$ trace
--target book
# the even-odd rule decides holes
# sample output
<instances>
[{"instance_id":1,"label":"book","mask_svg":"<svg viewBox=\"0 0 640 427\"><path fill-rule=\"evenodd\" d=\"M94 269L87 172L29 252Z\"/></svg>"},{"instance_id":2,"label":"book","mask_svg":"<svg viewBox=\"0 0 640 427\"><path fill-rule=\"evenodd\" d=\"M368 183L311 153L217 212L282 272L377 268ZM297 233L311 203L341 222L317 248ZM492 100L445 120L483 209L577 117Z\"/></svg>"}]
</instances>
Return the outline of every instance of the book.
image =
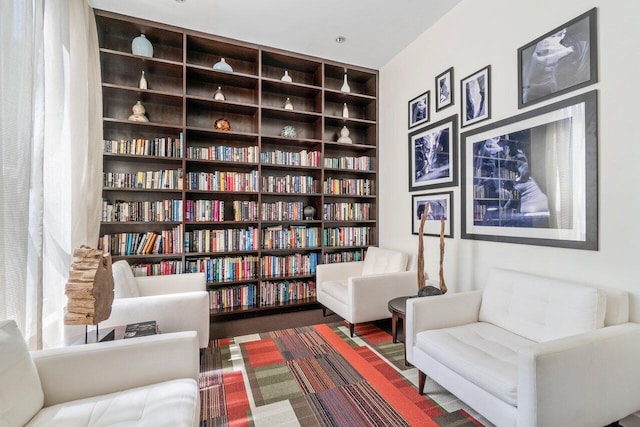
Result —
<instances>
[{"instance_id":1,"label":"book","mask_svg":"<svg viewBox=\"0 0 640 427\"><path fill-rule=\"evenodd\" d=\"M159 334L158 333L158 329L156 321L145 321L126 325L124 336L125 339L128 338Z\"/></svg>"}]
</instances>

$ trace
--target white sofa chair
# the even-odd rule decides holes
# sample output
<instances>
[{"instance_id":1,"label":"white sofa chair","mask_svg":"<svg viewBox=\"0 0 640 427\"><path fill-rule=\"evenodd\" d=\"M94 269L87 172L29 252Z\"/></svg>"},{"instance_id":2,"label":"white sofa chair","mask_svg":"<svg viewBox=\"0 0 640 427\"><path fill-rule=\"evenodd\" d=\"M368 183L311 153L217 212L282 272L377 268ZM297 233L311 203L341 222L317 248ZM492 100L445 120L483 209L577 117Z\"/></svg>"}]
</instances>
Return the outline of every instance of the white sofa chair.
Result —
<instances>
[{"instance_id":1,"label":"white sofa chair","mask_svg":"<svg viewBox=\"0 0 640 427\"><path fill-rule=\"evenodd\" d=\"M100 329L152 320L156 321L161 333L168 333L193 330L197 332L200 348L205 348L209 345L210 323L209 295L206 289L205 273L193 273L157 276L134 277L129 265L125 260L115 262L112 266L115 296L110 317L99 324Z\"/></svg>"},{"instance_id":2,"label":"white sofa chair","mask_svg":"<svg viewBox=\"0 0 640 427\"><path fill-rule=\"evenodd\" d=\"M200 426L199 373L199 357L197 336L194 331L143 337L131 339L29 352L15 321L0 321L0 425L9 427L26 426L31 427L135 425L139 427L180 426Z\"/></svg>"},{"instance_id":3,"label":"white sofa chair","mask_svg":"<svg viewBox=\"0 0 640 427\"><path fill-rule=\"evenodd\" d=\"M316 275L317 289L316 293L317 301L323 305L323 314L328 309L341 317L349 323L350 333L353 338L355 324L389 318L391 314L388 308L388 301L396 297L417 294L417 272L407 270L409 259L408 255L397 251L369 246L364 261L327 264L317 265Z\"/></svg>"},{"instance_id":4,"label":"white sofa chair","mask_svg":"<svg viewBox=\"0 0 640 427\"><path fill-rule=\"evenodd\" d=\"M640 409L640 324L630 323L628 294L621 290L598 288L556 279L500 269L491 269L484 289L479 291L411 299L407 302L406 325L406 357L419 371L419 390L422 394L427 376L462 400L497 426L582 426L606 426Z\"/></svg>"}]
</instances>

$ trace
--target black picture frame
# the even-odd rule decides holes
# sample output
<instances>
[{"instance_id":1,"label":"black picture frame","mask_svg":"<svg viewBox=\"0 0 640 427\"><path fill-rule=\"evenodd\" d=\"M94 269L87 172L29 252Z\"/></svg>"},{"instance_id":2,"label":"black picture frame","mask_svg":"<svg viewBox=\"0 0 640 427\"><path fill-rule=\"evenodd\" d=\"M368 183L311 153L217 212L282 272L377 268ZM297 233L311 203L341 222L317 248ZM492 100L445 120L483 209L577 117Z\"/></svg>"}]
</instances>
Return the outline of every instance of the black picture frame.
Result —
<instances>
[{"instance_id":1,"label":"black picture frame","mask_svg":"<svg viewBox=\"0 0 640 427\"><path fill-rule=\"evenodd\" d=\"M408 125L409 129L413 128L420 125L428 123L430 119L430 91L426 91L408 102Z\"/></svg>"},{"instance_id":2,"label":"black picture frame","mask_svg":"<svg viewBox=\"0 0 640 427\"><path fill-rule=\"evenodd\" d=\"M437 112L453 105L454 105L454 68L451 67L435 77L435 111Z\"/></svg>"},{"instance_id":3,"label":"black picture frame","mask_svg":"<svg viewBox=\"0 0 640 427\"><path fill-rule=\"evenodd\" d=\"M445 220L444 237L450 238L454 238L454 224L453 191L446 192L419 194L412 195L412 217L411 222L413 235L418 235L423 210L426 203L430 204L429 214L426 219L422 235L439 236L441 227L440 218L444 215Z\"/></svg>"},{"instance_id":4,"label":"black picture frame","mask_svg":"<svg viewBox=\"0 0 640 427\"><path fill-rule=\"evenodd\" d=\"M491 65L487 66L462 79L460 83L461 91L461 127L465 127L491 118Z\"/></svg>"},{"instance_id":5,"label":"black picture frame","mask_svg":"<svg viewBox=\"0 0 640 427\"><path fill-rule=\"evenodd\" d=\"M413 191L451 186L456 186L458 182L457 162L458 158L458 143L457 114L411 132L408 136L409 154L409 191Z\"/></svg>"},{"instance_id":6,"label":"black picture frame","mask_svg":"<svg viewBox=\"0 0 640 427\"><path fill-rule=\"evenodd\" d=\"M598 250L598 234L597 93L595 90L461 134L462 203L461 224L462 239L470 239L591 250Z\"/></svg>"},{"instance_id":7,"label":"black picture frame","mask_svg":"<svg viewBox=\"0 0 640 427\"><path fill-rule=\"evenodd\" d=\"M550 31L518 49L517 53L518 69L518 107L521 108L538 103L598 82L597 59L597 8L594 8Z\"/></svg>"}]
</instances>

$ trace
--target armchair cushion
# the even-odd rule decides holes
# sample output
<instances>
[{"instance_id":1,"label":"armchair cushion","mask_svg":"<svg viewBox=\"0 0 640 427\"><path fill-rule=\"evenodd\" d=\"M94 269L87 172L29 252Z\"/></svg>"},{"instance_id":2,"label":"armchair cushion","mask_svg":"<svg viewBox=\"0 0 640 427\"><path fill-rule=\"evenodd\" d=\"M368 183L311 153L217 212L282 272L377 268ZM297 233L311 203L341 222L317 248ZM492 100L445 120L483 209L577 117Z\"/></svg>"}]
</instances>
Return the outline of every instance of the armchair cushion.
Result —
<instances>
[{"instance_id":1,"label":"armchair cushion","mask_svg":"<svg viewBox=\"0 0 640 427\"><path fill-rule=\"evenodd\" d=\"M121 260L112 264L112 273L114 280L114 298L126 298L139 297L140 293L136 283L136 281L130 266L126 260Z\"/></svg>"},{"instance_id":2,"label":"armchair cushion","mask_svg":"<svg viewBox=\"0 0 640 427\"><path fill-rule=\"evenodd\" d=\"M388 273L405 271L408 263L408 255L398 251L383 249L376 247L369 247L365 257L362 271L362 275L368 275Z\"/></svg>"},{"instance_id":3,"label":"armchair cushion","mask_svg":"<svg viewBox=\"0 0 640 427\"><path fill-rule=\"evenodd\" d=\"M15 322L10 320L0 322L0 425L21 426L27 423L42 407L44 403L44 395L36 367L31 358L25 341Z\"/></svg>"}]
</instances>

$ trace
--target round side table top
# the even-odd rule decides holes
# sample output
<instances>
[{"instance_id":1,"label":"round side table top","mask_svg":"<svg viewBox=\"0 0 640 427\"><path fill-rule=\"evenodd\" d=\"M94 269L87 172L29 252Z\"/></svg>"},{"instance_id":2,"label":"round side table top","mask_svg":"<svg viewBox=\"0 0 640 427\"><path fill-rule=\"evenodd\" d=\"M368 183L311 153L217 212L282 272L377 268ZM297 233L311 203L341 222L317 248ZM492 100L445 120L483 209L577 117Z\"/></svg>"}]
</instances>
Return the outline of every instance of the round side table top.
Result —
<instances>
[{"instance_id":1,"label":"round side table top","mask_svg":"<svg viewBox=\"0 0 640 427\"><path fill-rule=\"evenodd\" d=\"M389 311L404 315L406 310L406 301L410 298L416 297L414 296L401 296L403 297L398 297L391 299L388 303L388 307Z\"/></svg>"}]
</instances>

